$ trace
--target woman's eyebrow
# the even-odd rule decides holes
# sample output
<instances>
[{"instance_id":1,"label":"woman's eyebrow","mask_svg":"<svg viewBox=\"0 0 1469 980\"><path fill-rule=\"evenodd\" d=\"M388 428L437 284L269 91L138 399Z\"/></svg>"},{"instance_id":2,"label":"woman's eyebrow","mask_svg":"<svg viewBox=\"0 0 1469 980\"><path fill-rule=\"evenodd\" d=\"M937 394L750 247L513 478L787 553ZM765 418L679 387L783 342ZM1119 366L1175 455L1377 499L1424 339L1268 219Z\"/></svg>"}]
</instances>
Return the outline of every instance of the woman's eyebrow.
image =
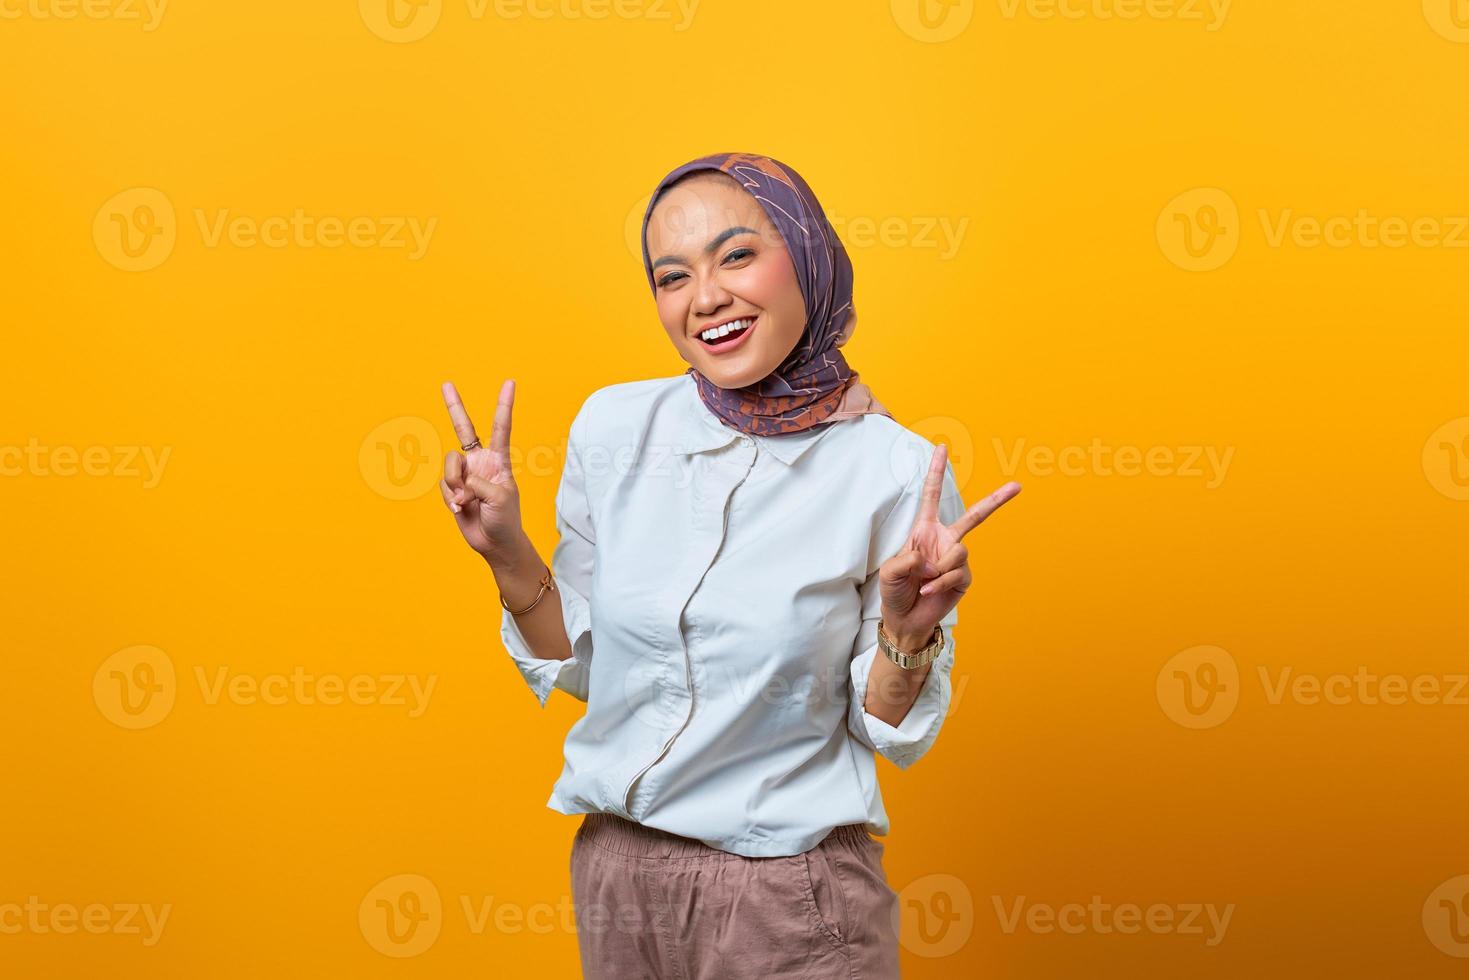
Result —
<instances>
[{"instance_id":1,"label":"woman's eyebrow","mask_svg":"<svg viewBox=\"0 0 1469 980\"><path fill-rule=\"evenodd\" d=\"M715 236L705 247L706 254L714 252L720 245L733 236L744 233L757 233L755 229L742 226L736 226L728 229ZM665 264L670 264L682 261L681 257L670 255L666 255L655 261L652 265L653 270Z\"/></svg>"}]
</instances>

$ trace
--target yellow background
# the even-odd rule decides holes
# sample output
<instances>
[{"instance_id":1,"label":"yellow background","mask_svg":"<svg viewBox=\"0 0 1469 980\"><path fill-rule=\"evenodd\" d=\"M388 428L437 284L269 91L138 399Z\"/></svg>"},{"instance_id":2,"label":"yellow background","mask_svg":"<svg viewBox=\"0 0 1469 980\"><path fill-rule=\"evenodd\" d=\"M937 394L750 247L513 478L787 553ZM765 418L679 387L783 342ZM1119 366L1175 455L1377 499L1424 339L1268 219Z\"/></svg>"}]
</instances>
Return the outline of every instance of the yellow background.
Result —
<instances>
[{"instance_id":1,"label":"yellow background","mask_svg":"<svg viewBox=\"0 0 1469 980\"><path fill-rule=\"evenodd\" d=\"M600 20L566 0L542 18L444 0L413 15L437 19L418 41L400 42L372 3L171 3L153 29L122 17L53 17L67 0L1 0L1 446L94 453L94 474L29 462L0 480L4 550L0 901L172 907L156 945L135 934L0 933L0 974L18 977L575 977L567 853L578 821L544 808L578 704L559 691L541 711L499 644L496 590L431 488L441 446L453 444L437 386L453 378L486 434L500 381L519 382L514 428L526 524L544 555L554 543L552 501L569 422L585 395L604 385L683 371L655 315L628 227L660 176L690 157L728 149L771 154L805 175L851 246L861 321L847 358L902 423L947 441L968 503L1013 476L1026 491L969 538L976 584L961 606L954 706L934 750L909 772L879 766L889 812L886 873L904 898L905 977L1448 977L1462 974L1469 945L1441 929L1466 886L1465 704L1275 701L1260 676L1390 673L1444 680L1469 670L1464 613L1468 407L1464 247L1271 244L1281 215L1454 220L1467 214L1469 14L1438 3L1235 2L1222 22L1191 0L1106 19L1111 0L1073 0L1063 18L1039 3L853 4L702 1L686 24L672 4L633 3ZM436 220L428 249L209 244L197 217L289 215ZM1083 903L1235 906L1222 942L1169 932L1005 930L995 906ZM413 674L436 682L427 707L207 699L196 677ZM1097 466L1005 465L1014 448L1093 446L1233 451L1220 481L1161 466L1131 477ZM408 957L382 955L370 937L374 889L424 877L442 900L432 943ZM1221 650L1238 671L1227 716L1206 728L1180 717L1171 659L1204 646ZM106 663L117 654L173 666L170 710L142 728L117 724ZM133 189L154 188L172 208L173 250L148 270L124 271L112 214L144 222ZM1192 271L1172 231L1217 229L1212 271ZM155 485L130 474L116 446L171 453ZM964 230L955 251L933 246L942 223ZM492 914L475 932L463 901Z\"/></svg>"}]
</instances>

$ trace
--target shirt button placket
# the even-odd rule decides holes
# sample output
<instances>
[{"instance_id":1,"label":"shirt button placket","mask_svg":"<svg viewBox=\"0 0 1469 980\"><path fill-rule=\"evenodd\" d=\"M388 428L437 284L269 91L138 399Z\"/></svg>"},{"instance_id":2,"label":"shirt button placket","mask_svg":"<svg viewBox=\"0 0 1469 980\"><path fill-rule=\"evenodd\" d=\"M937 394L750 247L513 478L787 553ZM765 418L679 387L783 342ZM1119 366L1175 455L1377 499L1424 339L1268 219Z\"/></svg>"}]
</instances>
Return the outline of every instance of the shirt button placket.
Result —
<instances>
[{"instance_id":1,"label":"shirt button placket","mask_svg":"<svg viewBox=\"0 0 1469 980\"><path fill-rule=\"evenodd\" d=\"M673 659L674 676L666 679L672 691L682 686L686 702L686 716L672 728L657 755L634 774L624 793L625 810L631 819L636 819L643 810L644 799L636 797L634 790L650 769L663 758L679 734L686 728L696 709L692 677L694 652L690 649L683 617L690 601L719 554L728 531L728 520L734 493L753 470L759 452L750 436L743 435L737 452L724 459L700 460L692 500L694 509L691 518L701 541L700 560L688 566L696 574L692 581L680 586L676 594L685 597L679 607L677 629L682 642L684 658L680 678L678 658Z\"/></svg>"}]
</instances>

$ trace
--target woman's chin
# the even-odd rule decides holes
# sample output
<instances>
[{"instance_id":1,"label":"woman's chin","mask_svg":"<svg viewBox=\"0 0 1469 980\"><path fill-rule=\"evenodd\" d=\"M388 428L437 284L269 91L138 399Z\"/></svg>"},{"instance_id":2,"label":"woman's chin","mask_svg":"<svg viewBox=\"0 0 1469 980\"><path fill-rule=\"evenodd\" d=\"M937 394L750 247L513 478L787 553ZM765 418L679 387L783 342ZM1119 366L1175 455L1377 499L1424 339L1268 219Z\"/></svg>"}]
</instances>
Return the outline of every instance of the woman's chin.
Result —
<instances>
[{"instance_id":1,"label":"woman's chin","mask_svg":"<svg viewBox=\"0 0 1469 980\"><path fill-rule=\"evenodd\" d=\"M723 389L733 389L744 388L754 384L770 373L769 371L749 370L737 370L721 364L715 365L705 365L695 364L696 369L710 382Z\"/></svg>"},{"instance_id":2,"label":"woman's chin","mask_svg":"<svg viewBox=\"0 0 1469 980\"><path fill-rule=\"evenodd\" d=\"M720 388L730 389L747 387L766 377L775 367L763 368L758 361L740 352L732 352L723 356L704 355L686 359L703 377Z\"/></svg>"}]
</instances>

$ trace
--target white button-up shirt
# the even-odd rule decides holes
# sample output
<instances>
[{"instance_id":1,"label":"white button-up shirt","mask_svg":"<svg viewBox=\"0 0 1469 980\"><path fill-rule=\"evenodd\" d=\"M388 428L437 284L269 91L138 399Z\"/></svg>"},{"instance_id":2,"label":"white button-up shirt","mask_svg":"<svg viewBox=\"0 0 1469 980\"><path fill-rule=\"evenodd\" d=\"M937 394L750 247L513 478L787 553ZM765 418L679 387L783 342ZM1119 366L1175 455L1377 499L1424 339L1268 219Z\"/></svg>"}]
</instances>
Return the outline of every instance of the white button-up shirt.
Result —
<instances>
[{"instance_id":1,"label":"white button-up shirt","mask_svg":"<svg viewBox=\"0 0 1469 980\"><path fill-rule=\"evenodd\" d=\"M914 703L896 728L863 708L881 609L877 569L904 546L918 511L933 444L883 415L871 414L802 432L773 436L748 435L723 424L702 402L691 374L604 386L586 399L571 425L555 510L559 537L551 559L573 657L564 661L535 657L509 611L502 612L502 642L542 706L555 686L588 704L565 738L564 766L546 805L565 814L604 811L748 857L796 855L814 846L835 826L862 822L876 836L890 830L875 771L875 752L905 770L934 744L949 706L957 608L942 619L946 640ZM965 510L949 466L938 517L952 524Z\"/></svg>"}]
</instances>

